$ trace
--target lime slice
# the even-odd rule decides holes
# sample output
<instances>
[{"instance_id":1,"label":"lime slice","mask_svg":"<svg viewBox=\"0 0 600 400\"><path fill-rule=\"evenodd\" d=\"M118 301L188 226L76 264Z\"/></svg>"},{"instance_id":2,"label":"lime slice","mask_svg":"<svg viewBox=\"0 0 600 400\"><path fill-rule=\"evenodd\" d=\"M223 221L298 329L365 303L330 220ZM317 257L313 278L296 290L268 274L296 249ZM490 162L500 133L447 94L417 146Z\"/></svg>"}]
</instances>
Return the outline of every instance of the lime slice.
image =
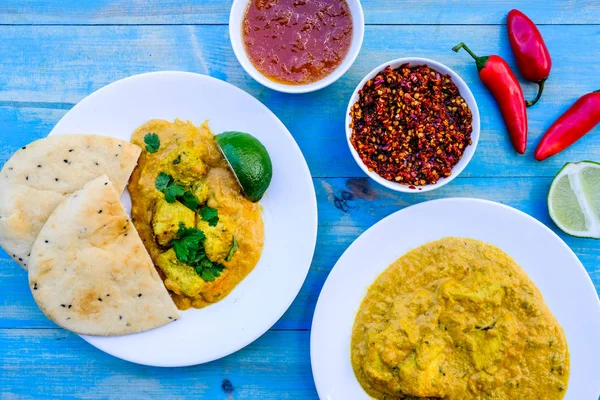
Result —
<instances>
[{"instance_id":1,"label":"lime slice","mask_svg":"<svg viewBox=\"0 0 600 400\"><path fill-rule=\"evenodd\" d=\"M550 216L559 228L567 234L578 237L584 237L600 239L600 163L584 161L577 163L567 163L553 180L548 196L548 205Z\"/></svg>"},{"instance_id":2,"label":"lime slice","mask_svg":"<svg viewBox=\"0 0 600 400\"><path fill-rule=\"evenodd\" d=\"M272 175L272 165L270 157L264 145L257 139L248 133L238 132L225 132L215 136L215 139L238 181L246 197L253 202L258 202L263 196L271 181Z\"/></svg>"}]
</instances>

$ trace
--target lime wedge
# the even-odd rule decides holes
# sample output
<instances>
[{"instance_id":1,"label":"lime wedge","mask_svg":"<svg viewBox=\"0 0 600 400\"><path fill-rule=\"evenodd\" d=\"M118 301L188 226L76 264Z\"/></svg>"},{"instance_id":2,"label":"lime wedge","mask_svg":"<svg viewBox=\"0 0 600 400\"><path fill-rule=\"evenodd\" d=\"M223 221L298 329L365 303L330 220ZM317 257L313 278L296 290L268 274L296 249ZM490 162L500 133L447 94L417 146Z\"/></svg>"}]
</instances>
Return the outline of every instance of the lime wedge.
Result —
<instances>
[{"instance_id":1,"label":"lime wedge","mask_svg":"<svg viewBox=\"0 0 600 400\"><path fill-rule=\"evenodd\" d=\"M567 163L553 180L548 196L548 207L550 216L559 228L567 234L578 237L584 237L600 239L600 164L588 161L583 161L576 163Z\"/></svg>"},{"instance_id":2,"label":"lime wedge","mask_svg":"<svg viewBox=\"0 0 600 400\"><path fill-rule=\"evenodd\" d=\"M215 139L238 181L246 197L253 202L257 202L262 198L268 187L271 181L272 175L272 165L270 157L264 145L257 139L248 133L238 132L225 132L215 136Z\"/></svg>"}]
</instances>

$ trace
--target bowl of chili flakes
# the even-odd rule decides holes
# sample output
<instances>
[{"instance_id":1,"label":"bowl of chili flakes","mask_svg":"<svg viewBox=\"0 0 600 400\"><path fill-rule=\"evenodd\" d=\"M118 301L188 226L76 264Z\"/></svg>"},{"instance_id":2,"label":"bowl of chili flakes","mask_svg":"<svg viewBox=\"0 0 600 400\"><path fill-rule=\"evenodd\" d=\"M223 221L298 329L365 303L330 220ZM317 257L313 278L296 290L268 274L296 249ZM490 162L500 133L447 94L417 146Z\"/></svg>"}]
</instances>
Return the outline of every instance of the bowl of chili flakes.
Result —
<instances>
[{"instance_id":1,"label":"bowl of chili flakes","mask_svg":"<svg viewBox=\"0 0 600 400\"><path fill-rule=\"evenodd\" d=\"M436 189L448 183L462 172L474 154L480 134L480 118L475 98L465 82L450 68L438 62L424 58L401 58L384 63L373 70L360 82L350 99L346 117L346 131L349 148L356 162L369 177L382 185L395 191L412 193Z\"/></svg>"}]
</instances>

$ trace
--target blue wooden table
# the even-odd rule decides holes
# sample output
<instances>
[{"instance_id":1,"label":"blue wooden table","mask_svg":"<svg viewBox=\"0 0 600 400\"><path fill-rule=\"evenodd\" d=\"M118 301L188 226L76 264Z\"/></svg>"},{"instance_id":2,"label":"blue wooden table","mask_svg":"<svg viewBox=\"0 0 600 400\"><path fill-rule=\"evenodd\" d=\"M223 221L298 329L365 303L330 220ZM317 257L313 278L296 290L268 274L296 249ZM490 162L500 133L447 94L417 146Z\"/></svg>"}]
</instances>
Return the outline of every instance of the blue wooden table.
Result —
<instances>
[{"instance_id":1,"label":"blue wooden table","mask_svg":"<svg viewBox=\"0 0 600 400\"><path fill-rule=\"evenodd\" d=\"M358 235L385 216L407 206L435 198L466 196L493 200L516 207L556 230L547 213L546 198L551 179L566 161L600 160L600 128L560 155L541 163L533 161L532 150L547 127L580 95L600 88L600 3L596 0L465 1L461 0L363 0L367 25L364 43L358 59L346 75L326 89L306 95L286 95L266 89L251 79L238 63L229 44L227 24L230 0L0 0L0 165L20 146L47 135L60 118L78 101L103 85L136 73L163 70L182 70L211 75L240 87L267 105L287 126L299 144L309 164L317 194L319 213L318 242L310 273L296 301L270 331L248 347L228 357L205 365L176 369L153 368L131 364L100 352L73 334L58 328L38 310L28 289L26 273L5 254L0 253L0 399L58 398L117 399L168 398L245 399L306 399L317 398L310 367L309 344L311 320L320 289L339 256ZM384 189L365 177L352 159L345 142L343 121L349 96L365 74L380 63L403 56L421 56L438 60L456 70L469 84L479 104L482 119L480 144L469 167L452 183L432 193L400 194ZM537 22L555 62L541 102L529 111L530 140L526 156L519 156L513 151L496 104L478 79L474 63L467 55L451 52L451 47L463 40L480 55L497 53L516 68L504 26L507 11L516 6ZM600 242L592 240L572 238L558 232L584 263L596 287L600 291ZM523 83L526 97L534 97L535 85Z\"/></svg>"}]
</instances>

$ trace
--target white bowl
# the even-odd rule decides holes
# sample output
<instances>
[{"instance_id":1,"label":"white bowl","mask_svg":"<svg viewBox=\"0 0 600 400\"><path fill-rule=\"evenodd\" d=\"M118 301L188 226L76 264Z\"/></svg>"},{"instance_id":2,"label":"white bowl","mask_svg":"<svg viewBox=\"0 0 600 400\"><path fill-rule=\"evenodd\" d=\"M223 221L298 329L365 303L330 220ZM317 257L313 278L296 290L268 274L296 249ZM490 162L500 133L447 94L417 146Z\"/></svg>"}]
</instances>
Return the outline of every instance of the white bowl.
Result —
<instances>
[{"instance_id":1,"label":"white bowl","mask_svg":"<svg viewBox=\"0 0 600 400\"><path fill-rule=\"evenodd\" d=\"M443 64L426 58L409 57L394 60L384 63L371 71L358 85L351 97L348 106L345 119L347 140L350 151L355 160L362 170L371 178L380 184L390 189L401 192L412 193L416 193L430 191L443 186L450 182L463 171L470 161L476 149L480 133L480 119L477 104L473 95L466 83L451 69ZM363 162L350 140L352 133L350 126L352 119L350 116L351 107L355 104L359 97L358 93L367 81L373 78L388 65L395 69L403 64L409 64L409 66L426 65L443 75L449 74L459 91L461 96L464 98L472 112L472 131L471 136L472 144L467 147L458 163L453 167L451 175L446 178L442 178L434 184L418 186L414 189L396 182L390 181L382 177L375 172L371 172Z\"/></svg>"},{"instance_id":2,"label":"white bowl","mask_svg":"<svg viewBox=\"0 0 600 400\"><path fill-rule=\"evenodd\" d=\"M337 80L348 70L355 60L360 50L363 41L364 33L364 14L359 0L346 0L352 15L353 29L353 35L351 44L348 53L340 65L330 74L315 82L299 85L283 84L272 80L268 78L256 69L250 60L245 50L242 35L242 24L248 4L251 0L234 0L230 13L229 24L229 33L230 39L235 55L242 66L250 76L263 85L277 91L289 93L305 93L315 91L324 88Z\"/></svg>"}]
</instances>

